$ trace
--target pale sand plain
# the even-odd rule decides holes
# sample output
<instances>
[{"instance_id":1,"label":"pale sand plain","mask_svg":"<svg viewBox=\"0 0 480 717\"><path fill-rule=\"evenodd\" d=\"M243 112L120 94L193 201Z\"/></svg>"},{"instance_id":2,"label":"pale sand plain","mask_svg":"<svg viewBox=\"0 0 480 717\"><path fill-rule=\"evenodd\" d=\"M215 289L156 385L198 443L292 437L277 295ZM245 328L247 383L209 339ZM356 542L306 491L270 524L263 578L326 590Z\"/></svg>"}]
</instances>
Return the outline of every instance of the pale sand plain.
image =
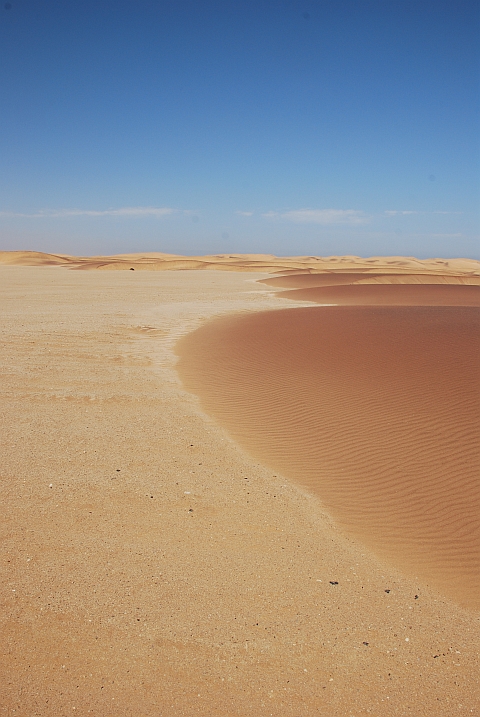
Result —
<instances>
[{"instance_id":1,"label":"pale sand plain","mask_svg":"<svg viewBox=\"0 0 480 717\"><path fill-rule=\"evenodd\" d=\"M218 257L231 271L211 270L216 258L196 258L203 271L137 271L141 263L132 257L92 263L93 268L135 268L130 271L72 271L26 254L9 263L36 261L38 266L0 266L0 297L2 309L2 549L2 654L0 707L7 715L290 715L443 715L479 713L478 611L463 608L423 575L414 576L349 532L318 496L271 467L233 439L219 420L208 416L198 397L186 391L176 370L178 340L218 316L233 322L305 309L305 303L276 296L272 288L255 282L271 272L309 272L320 268L406 273L480 277L479 262L433 262L427 266L415 260L337 260ZM67 260L66 267L85 268L88 260Z\"/></svg>"}]
</instances>

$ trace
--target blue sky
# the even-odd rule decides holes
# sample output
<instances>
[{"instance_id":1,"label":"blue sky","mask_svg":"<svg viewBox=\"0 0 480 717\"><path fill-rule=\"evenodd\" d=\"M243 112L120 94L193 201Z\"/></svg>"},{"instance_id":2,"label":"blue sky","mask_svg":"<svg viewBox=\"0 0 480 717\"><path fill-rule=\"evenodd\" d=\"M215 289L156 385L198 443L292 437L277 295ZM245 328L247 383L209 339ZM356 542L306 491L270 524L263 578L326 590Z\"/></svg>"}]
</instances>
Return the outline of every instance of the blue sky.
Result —
<instances>
[{"instance_id":1,"label":"blue sky","mask_svg":"<svg viewBox=\"0 0 480 717\"><path fill-rule=\"evenodd\" d=\"M477 0L294 0L152 1L2 0L0 7L0 119L0 249L30 249L78 254L159 251L189 254L223 252L330 255L334 254L480 257L480 90L480 6Z\"/></svg>"}]
</instances>

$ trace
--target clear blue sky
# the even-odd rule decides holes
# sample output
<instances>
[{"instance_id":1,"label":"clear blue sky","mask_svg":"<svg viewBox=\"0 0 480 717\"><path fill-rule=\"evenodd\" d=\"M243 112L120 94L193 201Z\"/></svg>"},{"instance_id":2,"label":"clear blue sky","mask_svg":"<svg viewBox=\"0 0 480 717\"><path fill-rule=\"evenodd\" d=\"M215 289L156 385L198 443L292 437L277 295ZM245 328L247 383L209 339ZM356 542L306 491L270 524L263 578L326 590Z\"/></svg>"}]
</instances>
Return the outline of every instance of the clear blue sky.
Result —
<instances>
[{"instance_id":1,"label":"clear blue sky","mask_svg":"<svg viewBox=\"0 0 480 717\"><path fill-rule=\"evenodd\" d=\"M0 168L0 249L31 249L79 254L154 251L186 253L241 252L288 254L392 254L480 258L480 100L480 3L476 0L217 0L130 0L12 0L0 4Z\"/></svg>"}]
</instances>

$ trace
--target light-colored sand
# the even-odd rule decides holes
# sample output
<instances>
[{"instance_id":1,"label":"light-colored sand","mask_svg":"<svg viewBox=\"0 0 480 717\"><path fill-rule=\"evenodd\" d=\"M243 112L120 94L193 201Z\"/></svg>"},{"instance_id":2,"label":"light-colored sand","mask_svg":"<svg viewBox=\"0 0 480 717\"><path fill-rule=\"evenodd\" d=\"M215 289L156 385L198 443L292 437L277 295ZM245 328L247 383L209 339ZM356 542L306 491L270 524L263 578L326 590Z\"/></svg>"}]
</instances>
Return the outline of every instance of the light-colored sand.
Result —
<instances>
[{"instance_id":1,"label":"light-colored sand","mask_svg":"<svg viewBox=\"0 0 480 717\"><path fill-rule=\"evenodd\" d=\"M2 321L2 563L0 590L2 601L0 705L6 715L219 715L306 717L312 715L426 715L479 714L479 625L476 616L383 564L356 539L346 537L317 498L245 453L201 410L198 400L183 389L175 369L175 341L213 316L296 305L253 281L259 273L67 271L62 267L4 266L0 268L0 298ZM475 265L448 263L446 273L475 272ZM337 262L352 269L354 257Z\"/></svg>"}]
</instances>

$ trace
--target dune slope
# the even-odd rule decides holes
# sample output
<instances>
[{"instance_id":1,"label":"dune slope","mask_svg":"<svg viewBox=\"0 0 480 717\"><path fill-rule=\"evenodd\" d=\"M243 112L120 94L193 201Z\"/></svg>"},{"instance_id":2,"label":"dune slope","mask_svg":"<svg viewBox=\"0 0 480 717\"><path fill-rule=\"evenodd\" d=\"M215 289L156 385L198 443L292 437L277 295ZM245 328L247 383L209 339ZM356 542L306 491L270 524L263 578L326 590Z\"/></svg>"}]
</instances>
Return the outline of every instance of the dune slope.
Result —
<instances>
[{"instance_id":1,"label":"dune slope","mask_svg":"<svg viewBox=\"0 0 480 717\"><path fill-rule=\"evenodd\" d=\"M480 311L476 308L444 307L310 307L228 318L208 324L179 343L179 372L186 386L200 396L205 410L223 423L231 435L259 459L317 493L341 526L390 562L431 585L462 605L480 610L480 449L478 439L480 432Z\"/></svg>"},{"instance_id":2,"label":"dune slope","mask_svg":"<svg viewBox=\"0 0 480 717\"><path fill-rule=\"evenodd\" d=\"M424 284L389 284L385 283L367 284L356 284L336 286L324 286L278 292L278 296L299 301L308 301L321 304L350 305L354 306L359 305L371 306L375 305L394 306L480 306L480 286L464 285L436 284L432 285Z\"/></svg>"},{"instance_id":3,"label":"dune slope","mask_svg":"<svg viewBox=\"0 0 480 717\"><path fill-rule=\"evenodd\" d=\"M257 283L288 289L308 289L316 287L322 287L343 285L374 284L429 284L476 285L480 285L480 276L465 274L454 274L418 273L412 274L404 273L400 274L388 273L372 273L368 271L358 272L342 272L309 273L303 274L295 273L279 275L274 277L261 280Z\"/></svg>"}]
</instances>

